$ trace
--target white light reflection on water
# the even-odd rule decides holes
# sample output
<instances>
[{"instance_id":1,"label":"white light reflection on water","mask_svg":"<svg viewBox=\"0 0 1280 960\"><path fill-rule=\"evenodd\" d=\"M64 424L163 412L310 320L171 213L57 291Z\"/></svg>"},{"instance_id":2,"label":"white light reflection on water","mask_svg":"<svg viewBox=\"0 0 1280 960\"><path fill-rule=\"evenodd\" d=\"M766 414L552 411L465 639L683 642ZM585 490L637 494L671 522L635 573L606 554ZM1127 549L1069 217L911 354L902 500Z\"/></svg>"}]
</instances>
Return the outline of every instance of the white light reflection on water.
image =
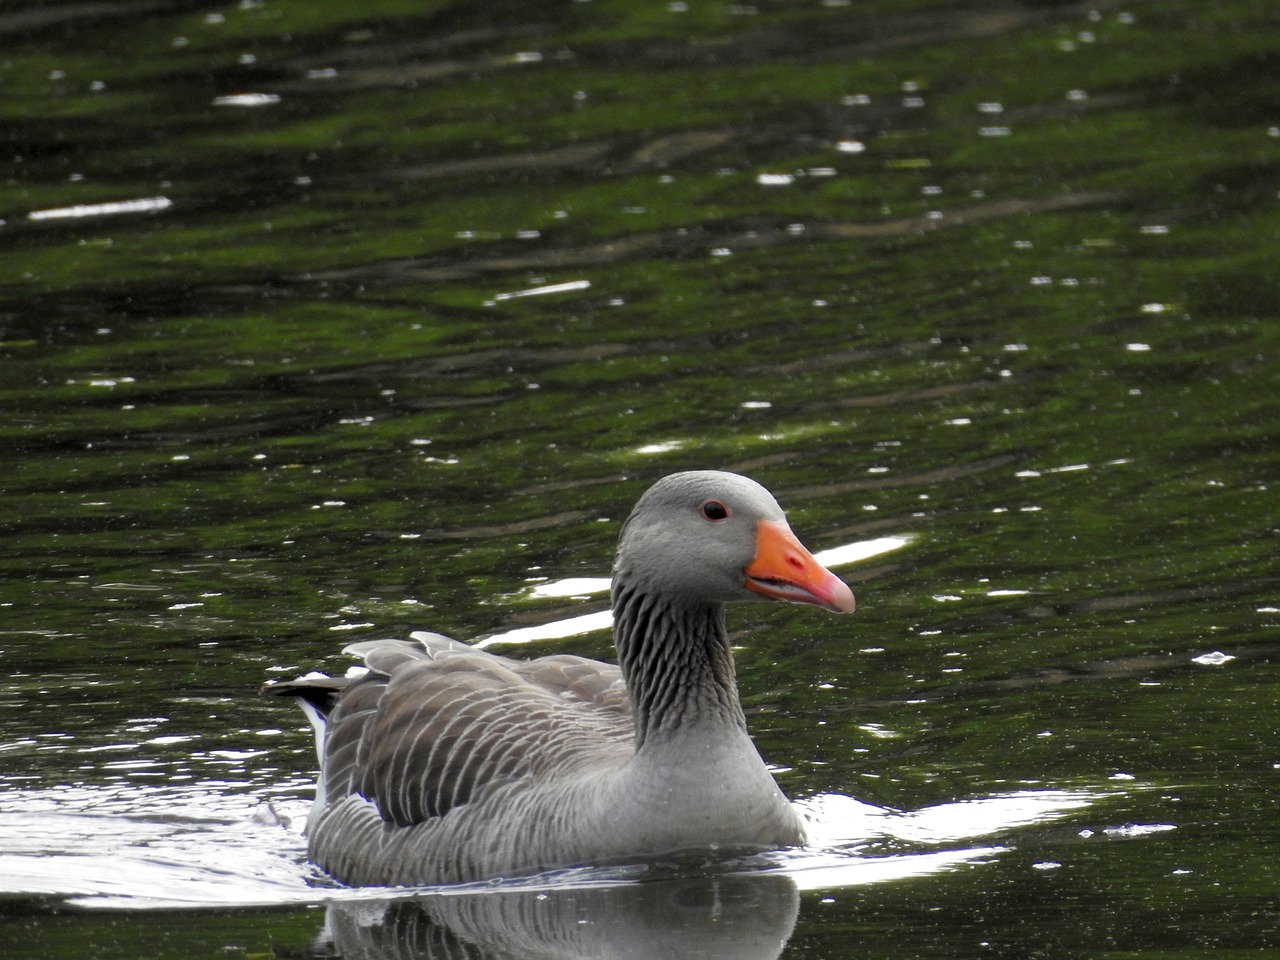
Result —
<instances>
[{"instance_id":1,"label":"white light reflection on water","mask_svg":"<svg viewBox=\"0 0 1280 960\"><path fill-rule=\"evenodd\" d=\"M970 847L884 856L853 855L871 845L894 842L930 846L988 839L1010 830L1051 822L1103 799L1107 794L1064 790L1023 791L937 805L914 811L898 811L874 806L840 794L823 794L794 802L804 822L809 842L805 848L783 854L785 869L801 890L847 887L934 874L965 864L981 864L1005 851L1003 846L982 844Z\"/></svg>"},{"instance_id":2,"label":"white light reflection on water","mask_svg":"<svg viewBox=\"0 0 1280 960\"><path fill-rule=\"evenodd\" d=\"M902 548L911 542L911 538L903 536L892 536L862 541L818 551L814 555L818 562L828 567L840 567L867 559Z\"/></svg>"},{"instance_id":3,"label":"white light reflection on water","mask_svg":"<svg viewBox=\"0 0 1280 960\"><path fill-rule=\"evenodd\" d=\"M148 213L167 209L174 205L168 197L151 197L138 199L90 204L78 204L72 206L37 210L29 212L26 219L33 221L109 216L125 214Z\"/></svg>"},{"instance_id":4,"label":"white light reflection on water","mask_svg":"<svg viewBox=\"0 0 1280 960\"><path fill-rule=\"evenodd\" d=\"M795 802L805 822L811 846L832 847L876 840L895 840L924 844L950 843L990 836L1001 831L1051 821L1088 806L1106 795L1084 791L1039 790L1015 792L983 798L946 803L907 812L877 807L840 794L823 794Z\"/></svg>"},{"instance_id":5,"label":"white light reflection on water","mask_svg":"<svg viewBox=\"0 0 1280 960\"><path fill-rule=\"evenodd\" d=\"M612 623L611 611L606 610L529 627L517 628L483 638L472 645L478 648L483 648L499 643L517 644L550 639L557 639L575 636L609 628Z\"/></svg>"},{"instance_id":6,"label":"white light reflection on water","mask_svg":"<svg viewBox=\"0 0 1280 960\"><path fill-rule=\"evenodd\" d=\"M0 802L0 895L58 895L89 903L115 901L115 905L145 906L166 903L212 906L306 901L312 897L300 828L309 802L303 799L276 798L272 803L281 818L260 816L267 808L263 797L219 791L217 783L197 786L71 786L35 791L5 791ZM299 828L284 826L284 818Z\"/></svg>"},{"instance_id":7,"label":"white light reflection on water","mask_svg":"<svg viewBox=\"0 0 1280 960\"><path fill-rule=\"evenodd\" d=\"M612 624L611 612L606 610L558 620L534 626L517 628L484 637L473 645L483 648L497 644L516 644L571 637L610 628ZM900 548L910 543L910 538L894 536L856 542L819 551L814 556L822 564L829 567L840 567L874 557ZM576 577L537 583L523 595L533 599L584 597L607 592L610 585L610 578L592 577Z\"/></svg>"},{"instance_id":8,"label":"white light reflection on water","mask_svg":"<svg viewBox=\"0 0 1280 960\"><path fill-rule=\"evenodd\" d=\"M814 855L800 858L786 871L800 890L830 890L927 876L940 873L963 865L984 863L1003 852L1006 848L993 846L923 853L867 857L854 857L838 854Z\"/></svg>"},{"instance_id":9,"label":"white light reflection on water","mask_svg":"<svg viewBox=\"0 0 1280 960\"><path fill-rule=\"evenodd\" d=\"M583 597L599 593L606 593L610 589L611 579L606 577L575 577L537 583L528 589L527 596L533 599Z\"/></svg>"},{"instance_id":10,"label":"white light reflection on water","mask_svg":"<svg viewBox=\"0 0 1280 960\"><path fill-rule=\"evenodd\" d=\"M641 454L651 455L674 451L686 446L686 441L680 440L671 440L646 444L636 448L634 452Z\"/></svg>"},{"instance_id":11,"label":"white light reflection on water","mask_svg":"<svg viewBox=\"0 0 1280 960\"><path fill-rule=\"evenodd\" d=\"M587 289L591 287L591 280L579 280L560 283L543 285L509 292L497 293L493 299L497 301L567 292Z\"/></svg>"},{"instance_id":12,"label":"white light reflection on water","mask_svg":"<svg viewBox=\"0 0 1280 960\"><path fill-rule=\"evenodd\" d=\"M332 886L308 863L299 827L305 820L307 800L275 795L269 809L262 794L222 793L209 784L196 787L71 787L6 793L0 805L0 895L63 897L78 906L138 909L142 908L261 906L358 900L387 895L387 888L350 889ZM982 842L1010 830L1051 822L1103 799L1108 794L1043 789L933 806L912 812L888 810L830 793L795 803L811 839L808 846L724 864L726 874L741 869L786 875L800 890L833 889L924 876L988 861L1006 849L998 843ZM437 893L608 885L633 881L641 867L566 869L519 881L434 889ZM867 848L904 842L923 849L908 853L874 854Z\"/></svg>"},{"instance_id":13,"label":"white light reflection on water","mask_svg":"<svg viewBox=\"0 0 1280 960\"><path fill-rule=\"evenodd\" d=\"M274 105L281 102L281 97L276 94L254 92L250 93L234 94L215 97L212 102L213 106L252 108Z\"/></svg>"}]
</instances>

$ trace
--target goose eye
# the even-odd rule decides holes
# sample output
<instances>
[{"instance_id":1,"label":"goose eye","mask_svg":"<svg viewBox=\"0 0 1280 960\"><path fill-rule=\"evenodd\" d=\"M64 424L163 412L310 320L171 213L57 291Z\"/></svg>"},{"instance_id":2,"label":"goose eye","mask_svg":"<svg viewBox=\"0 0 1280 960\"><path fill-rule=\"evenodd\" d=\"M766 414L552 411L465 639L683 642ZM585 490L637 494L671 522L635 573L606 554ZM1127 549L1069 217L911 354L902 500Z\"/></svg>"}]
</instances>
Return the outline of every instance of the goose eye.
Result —
<instances>
[{"instance_id":1,"label":"goose eye","mask_svg":"<svg viewBox=\"0 0 1280 960\"><path fill-rule=\"evenodd\" d=\"M729 515L729 511L726 505L722 502L718 500L709 500L702 505L701 510L703 515L707 520L715 522L721 521L727 519Z\"/></svg>"}]
</instances>

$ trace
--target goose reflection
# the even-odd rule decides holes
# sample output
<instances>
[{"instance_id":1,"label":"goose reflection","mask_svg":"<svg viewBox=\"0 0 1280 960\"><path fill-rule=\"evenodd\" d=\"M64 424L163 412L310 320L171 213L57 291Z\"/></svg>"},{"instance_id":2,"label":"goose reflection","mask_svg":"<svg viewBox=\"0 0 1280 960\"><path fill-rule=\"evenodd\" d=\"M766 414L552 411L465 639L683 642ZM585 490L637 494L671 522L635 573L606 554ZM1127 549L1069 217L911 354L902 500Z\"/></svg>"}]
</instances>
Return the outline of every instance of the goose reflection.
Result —
<instances>
[{"instance_id":1,"label":"goose reflection","mask_svg":"<svg viewBox=\"0 0 1280 960\"><path fill-rule=\"evenodd\" d=\"M667 960L682 958L728 958L748 960L779 957L793 930L799 907L798 888L790 877L773 873L689 877L591 887L569 886L511 890L497 889L330 902L324 930L311 945L308 956L339 956L352 960L380 958L571 958L623 958Z\"/></svg>"}]
</instances>

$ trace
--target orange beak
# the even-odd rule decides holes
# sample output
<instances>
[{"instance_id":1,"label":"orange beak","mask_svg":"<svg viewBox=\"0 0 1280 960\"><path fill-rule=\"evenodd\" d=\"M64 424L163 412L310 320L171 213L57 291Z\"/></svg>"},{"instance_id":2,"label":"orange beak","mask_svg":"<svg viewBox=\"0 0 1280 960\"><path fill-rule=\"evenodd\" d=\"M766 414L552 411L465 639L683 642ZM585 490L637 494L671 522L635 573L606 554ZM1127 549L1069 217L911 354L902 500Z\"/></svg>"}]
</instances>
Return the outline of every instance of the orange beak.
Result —
<instances>
[{"instance_id":1,"label":"orange beak","mask_svg":"<svg viewBox=\"0 0 1280 960\"><path fill-rule=\"evenodd\" d=\"M835 612L848 613L855 609L855 600L850 588L815 559L797 539L785 522L762 520L757 523L757 550L755 558L744 570L746 588L764 596L789 602L813 604Z\"/></svg>"}]
</instances>

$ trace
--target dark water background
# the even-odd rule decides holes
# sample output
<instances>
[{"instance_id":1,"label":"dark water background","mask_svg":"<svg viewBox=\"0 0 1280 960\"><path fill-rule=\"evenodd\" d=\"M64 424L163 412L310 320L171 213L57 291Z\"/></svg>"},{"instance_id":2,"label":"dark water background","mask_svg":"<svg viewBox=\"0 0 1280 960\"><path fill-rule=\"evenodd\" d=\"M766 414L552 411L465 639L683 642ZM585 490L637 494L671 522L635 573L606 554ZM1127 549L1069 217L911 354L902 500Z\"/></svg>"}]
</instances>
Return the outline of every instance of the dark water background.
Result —
<instances>
[{"instance_id":1,"label":"dark water background","mask_svg":"<svg viewBox=\"0 0 1280 960\"><path fill-rule=\"evenodd\" d=\"M1268 0L1067 3L838 0L803 2L367 2L121 0L0 6L0 954L27 957L257 957L302 950L327 921L346 955L491 956L1110 957L1254 956L1280 947L1278 444L1280 363L1280 9ZM604 609L605 599L534 596L536 582L606 576L619 521L653 478L686 467L735 468L770 485L814 550L880 542L840 569L860 598L853 618L761 605L731 611L749 723L786 789L846 841L743 870L635 884L593 875L534 890L376 904L328 889L308 867L296 825L311 788L315 757L301 715L255 694L263 679L345 666L344 642L429 628L467 639L552 623L525 651L610 655L606 630L566 637L559 620Z\"/></svg>"}]
</instances>

